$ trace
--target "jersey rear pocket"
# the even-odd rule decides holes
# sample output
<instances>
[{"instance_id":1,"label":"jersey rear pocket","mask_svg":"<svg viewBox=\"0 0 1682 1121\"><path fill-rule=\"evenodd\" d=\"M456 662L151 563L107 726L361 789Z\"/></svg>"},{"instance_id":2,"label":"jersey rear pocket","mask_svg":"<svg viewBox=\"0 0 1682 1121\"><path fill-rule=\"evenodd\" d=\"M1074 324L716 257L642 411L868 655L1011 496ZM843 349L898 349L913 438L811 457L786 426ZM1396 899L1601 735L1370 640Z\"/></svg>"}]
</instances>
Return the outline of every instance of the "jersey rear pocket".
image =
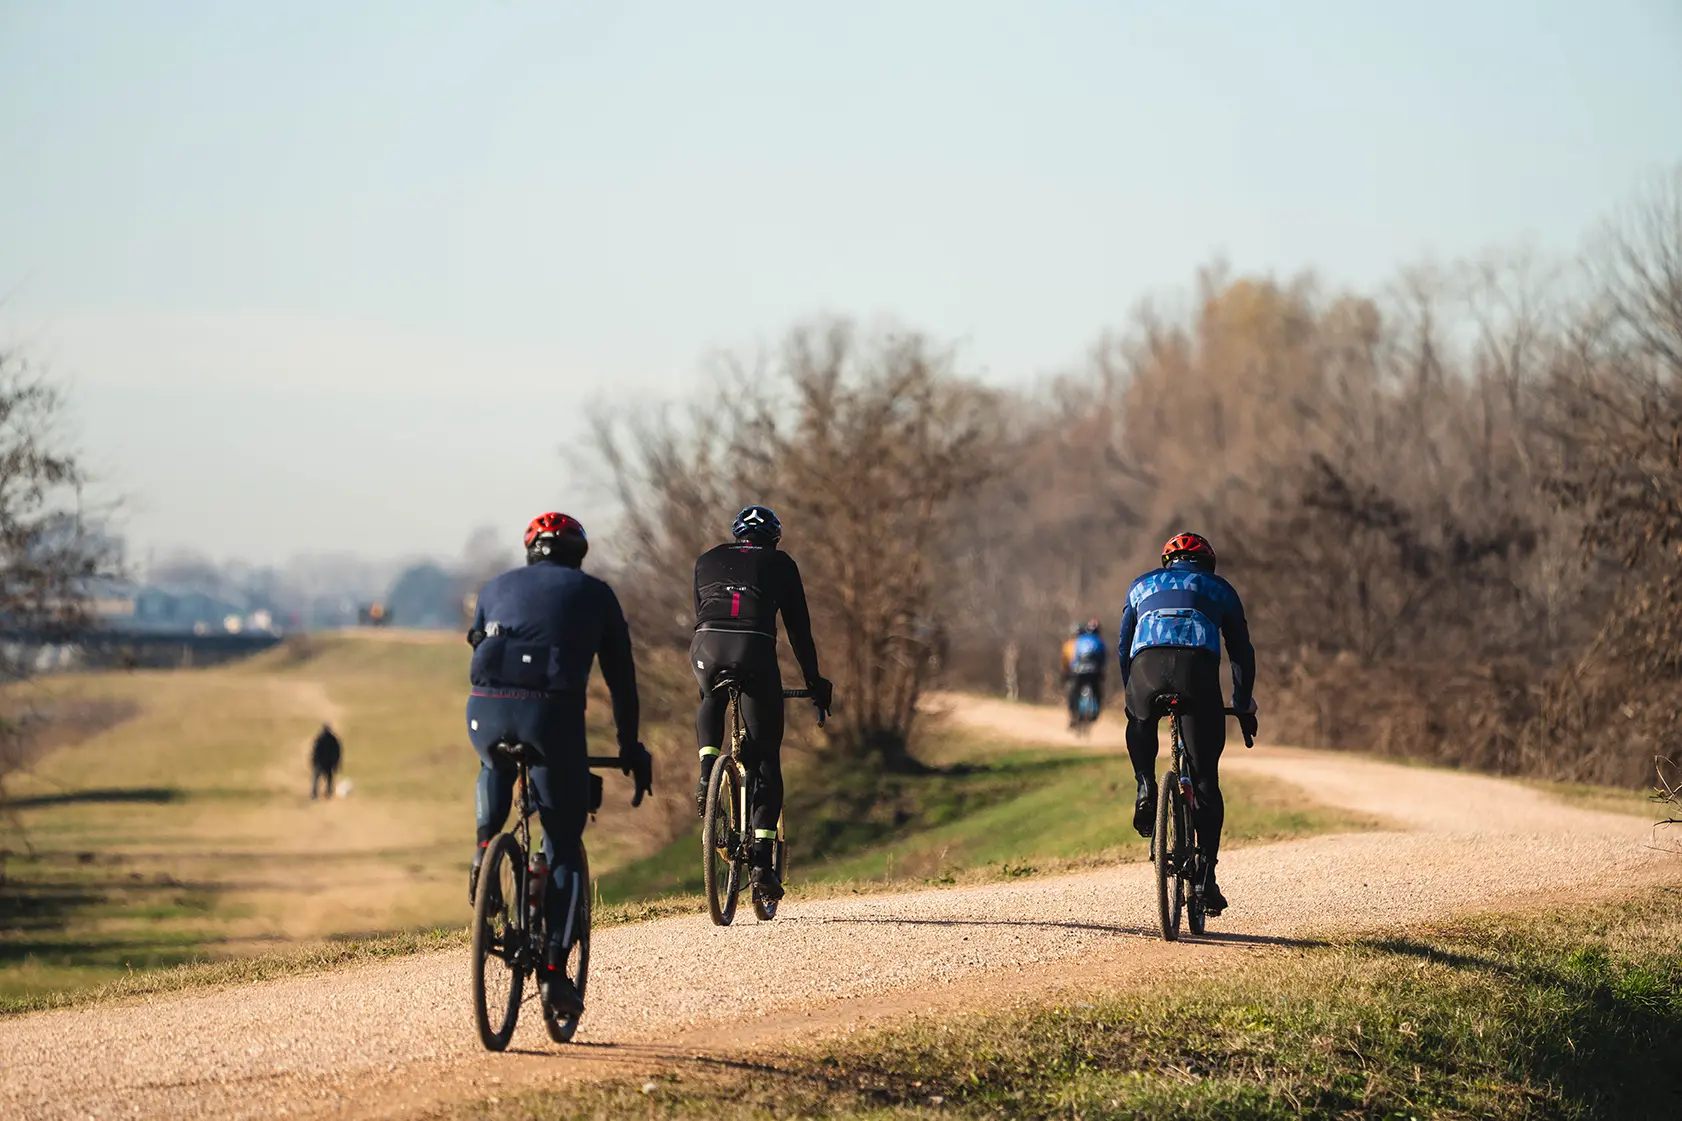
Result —
<instances>
[{"instance_id":1,"label":"jersey rear pocket","mask_svg":"<svg viewBox=\"0 0 1682 1121\"><path fill-rule=\"evenodd\" d=\"M728 620L744 620L757 623L761 618L759 589L747 585L723 583L714 583L701 588L701 610L698 622L716 622Z\"/></svg>"},{"instance_id":2,"label":"jersey rear pocket","mask_svg":"<svg viewBox=\"0 0 1682 1121\"><path fill-rule=\"evenodd\" d=\"M502 652L499 669L499 683L507 687L544 692L550 688L550 662L551 654L549 646L526 643L506 643Z\"/></svg>"}]
</instances>

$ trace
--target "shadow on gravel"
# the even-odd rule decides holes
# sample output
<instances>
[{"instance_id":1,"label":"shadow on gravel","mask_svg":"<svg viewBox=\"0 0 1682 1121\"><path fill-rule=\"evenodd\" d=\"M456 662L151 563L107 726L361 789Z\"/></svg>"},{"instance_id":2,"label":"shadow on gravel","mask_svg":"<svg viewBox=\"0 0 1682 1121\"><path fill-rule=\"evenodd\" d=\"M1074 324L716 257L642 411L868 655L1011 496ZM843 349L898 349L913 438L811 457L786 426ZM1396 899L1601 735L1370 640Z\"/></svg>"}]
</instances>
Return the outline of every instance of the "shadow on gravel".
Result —
<instances>
[{"instance_id":1,"label":"shadow on gravel","mask_svg":"<svg viewBox=\"0 0 1682 1121\"><path fill-rule=\"evenodd\" d=\"M808 920L816 924L957 927L1008 927L1079 931L1160 939L1159 930L1153 926L1107 924L1067 920L993 919L936 919L855 917ZM1264 945L1298 948L1314 948L1328 945L1325 941L1281 936L1253 935L1233 932L1229 933L1210 933L1200 937L1181 935L1184 942L1244 945ZM783 921L794 923L802 922L798 917L790 916Z\"/></svg>"}]
</instances>

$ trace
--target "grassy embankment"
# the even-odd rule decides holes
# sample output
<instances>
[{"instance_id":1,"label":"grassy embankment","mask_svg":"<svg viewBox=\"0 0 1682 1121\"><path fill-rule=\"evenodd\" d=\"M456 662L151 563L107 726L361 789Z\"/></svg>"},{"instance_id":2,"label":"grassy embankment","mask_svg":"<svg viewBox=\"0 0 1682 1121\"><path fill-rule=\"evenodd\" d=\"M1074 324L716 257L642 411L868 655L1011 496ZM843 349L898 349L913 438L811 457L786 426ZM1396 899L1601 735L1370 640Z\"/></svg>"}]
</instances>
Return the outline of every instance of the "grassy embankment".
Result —
<instances>
[{"instance_id":1,"label":"grassy embankment","mask_svg":"<svg viewBox=\"0 0 1682 1121\"><path fill-rule=\"evenodd\" d=\"M915 1022L897 1029L763 1060L691 1066L633 1080L538 1093L462 1109L458 1117L494 1121L633 1116L713 1119L994 1117L1051 1118L1675 1118L1682 1106L1682 891L1670 887L1622 902L1481 918L1309 944L1268 954L1248 954L1219 973L1148 983L1073 1003Z\"/></svg>"},{"instance_id":2,"label":"grassy embankment","mask_svg":"<svg viewBox=\"0 0 1682 1121\"><path fill-rule=\"evenodd\" d=\"M117 980L136 988L129 975L172 966L264 954L303 965L449 940L466 920L465 867L471 845L476 758L466 744L462 715L467 649L455 636L346 637L293 645L241 664L197 671L112 673L52 677L29 686L60 711L121 709L128 718L51 751L9 785L11 811L0 821L0 1009L33 1006L55 994ZM614 775L591 844L597 863L610 867L659 843L658 812L631 814L626 781ZM331 721L343 738L350 797L319 802L309 799L308 744L323 721ZM606 704L592 707L593 743L610 752ZM644 675L654 692L666 687L658 666ZM656 727L651 740L672 740L675 730ZM406 934L385 944L375 935ZM239 974L237 965L210 974Z\"/></svg>"},{"instance_id":3,"label":"grassy embankment","mask_svg":"<svg viewBox=\"0 0 1682 1121\"><path fill-rule=\"evenodd\" d=\"M804 892L845 893L887 883L949 884L1003 879L1148 859L1148 845L1130 826L1134 781L1126 756L1093 751L1068 744L1032 749L947 727L930 733L923 754L941 765L925 776L876 776L794 762L788 782L792 877ZM1224 780L1228 807L1226 836L1236 844L1371 827L1371 820L1318 804L1293 785L1236 774ZM601 878L608 898L655 897L701 890L698 842L691 832L659 851Z\"/></svg>"}]
</instances>

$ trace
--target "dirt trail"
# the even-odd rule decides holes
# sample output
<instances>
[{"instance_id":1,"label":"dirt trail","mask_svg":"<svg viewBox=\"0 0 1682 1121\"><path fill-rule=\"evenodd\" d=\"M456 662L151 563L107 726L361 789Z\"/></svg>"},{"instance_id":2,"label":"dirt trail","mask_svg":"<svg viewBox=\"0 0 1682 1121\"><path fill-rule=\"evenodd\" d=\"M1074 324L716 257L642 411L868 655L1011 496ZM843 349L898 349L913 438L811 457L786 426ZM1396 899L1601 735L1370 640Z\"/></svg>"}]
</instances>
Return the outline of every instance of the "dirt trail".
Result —
<instances>
[{"instance_id":1,"label":"dirt trail","mask_svg":"<svg viewBox=\"0 0 1682 1121\"><path fill-rule=\"evenodd\" d=\"M1295 750L1261 747L1229 754L1230 766L1300 783L1322 800L1403 823L1407 830L1329 837L1233 850L1222 856L1223 884L1234 903L1209 942L1168 946L1156 941L1149 865L1129 865L1071 876L897 895L803 903L797 886L776 923L717 929L699 916L613 929L597 935L582 1048L550 1046L534 1013L523 1018L515 1046L530 1054L491 1057L478 1049L469 1013L467 954L460 950L339 972L0 1021L0 1117L134 1117L409 1116L463 1095L489 1096L524 1085L632 1069L656 1059L777 1038L878 1016L1044 991L1091 973L1218 960L1335 925L1360 927L1414 921L1531 895L1651 875L1650 826L1639 818L1568 808L1531 789L1496 780ZM1055 711L946 697L953 718L1035 742L1067 742ZM1100 724L1091 743L1112 750L1120 730Z\"/></svg>"}]
</instances>

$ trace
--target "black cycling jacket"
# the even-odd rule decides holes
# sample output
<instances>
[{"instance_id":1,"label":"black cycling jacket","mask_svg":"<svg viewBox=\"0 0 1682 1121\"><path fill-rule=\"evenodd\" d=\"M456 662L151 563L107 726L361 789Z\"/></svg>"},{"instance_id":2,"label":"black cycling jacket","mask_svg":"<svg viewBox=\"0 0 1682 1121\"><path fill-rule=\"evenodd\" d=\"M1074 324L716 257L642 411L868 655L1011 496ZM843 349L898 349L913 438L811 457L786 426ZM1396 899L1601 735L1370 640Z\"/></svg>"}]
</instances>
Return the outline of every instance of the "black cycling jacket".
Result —
<instances>
[{"instance_id":1,"label":"black cycling jacket","mask_svg":"<svg viewBox=\"0 0 1682 1121\"><path fill-rule=\"evenodd\" d=\"M776 618L780 610L788 631L788 640L808 686L819 680L819 669L806 598L799 570L793 558L775 548L741 542L718 545L700 556L695 564L695 631L718 631L763 634L774 641L777 633Z\"/></svg>"},{"instance_id":2,"label":"black cycling jacket","mask_svg":"<svg viewBox=\"0 0 1682 1121\"><path fill-rule=\"evenodd\" d=\"M621 747L638 742L639 702L630 634L618 600L608 583L574 568L542 562L506 572L487 583L479 594L473 631L486 635L475 648L469 674L476 693L521 697L564 696L584 698L593 661L599 663L612 699L617 735Z\"/></svg>"}]
</instances>

